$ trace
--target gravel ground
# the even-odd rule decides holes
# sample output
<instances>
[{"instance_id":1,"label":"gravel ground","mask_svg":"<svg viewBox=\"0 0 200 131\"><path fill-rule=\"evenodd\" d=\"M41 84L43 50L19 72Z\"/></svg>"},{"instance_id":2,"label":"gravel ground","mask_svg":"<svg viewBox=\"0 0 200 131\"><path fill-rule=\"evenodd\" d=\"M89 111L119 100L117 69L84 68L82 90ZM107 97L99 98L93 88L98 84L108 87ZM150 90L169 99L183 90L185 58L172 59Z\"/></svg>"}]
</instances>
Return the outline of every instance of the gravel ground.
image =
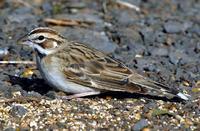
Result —
<instances>
[{"instance_id":1,"label":"gravel ground","mask_svg":"<svg viewBox=\"0 0 200 131\"><path fill-rule=\"evenodd\" d=\"M166 98L147 96L136 94L125 94L109 93L98 96L75 99L66 101L55 99L55 95L67 95L62 92L56 91L44 83L35 65L33 64L0 64L0 130L13 131L13 130L46 129L79 129L87 130L91 129L100 130L141 130L145 131L154 130L200 130L200 12L200 0L125 0L128 2L137 6L142 10L138 12L134 9L122 5L113 0L59 0L55 1L45 0L0 0L0 57L1 61L5 60L14 61L34 61L34 54L30 48L17 45L17 40L35 27L40 26L47 26L55 29L63 34L66 38L88 44L93 47L105 52L122 61L132 69L136 70L137 72L154 80L168 85L173 88L176 88L185 93L191 95L191 100L184 102L174 99L170 100ZM56 26L45 22L47 18L80 20L88 23L72 26Z\"/></svg>"}]
</instances>

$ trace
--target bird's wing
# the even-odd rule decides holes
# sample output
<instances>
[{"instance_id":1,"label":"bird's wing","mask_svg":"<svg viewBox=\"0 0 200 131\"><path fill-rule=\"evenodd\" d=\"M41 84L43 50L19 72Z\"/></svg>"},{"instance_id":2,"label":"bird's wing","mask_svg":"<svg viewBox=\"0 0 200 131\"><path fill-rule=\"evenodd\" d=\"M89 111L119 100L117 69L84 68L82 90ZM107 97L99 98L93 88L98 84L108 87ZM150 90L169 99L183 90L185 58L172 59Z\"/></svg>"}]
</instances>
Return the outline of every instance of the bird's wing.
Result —
<instances>
[{"instance_id":1,"label":"bird's wing","mask_svg":"<svg viewBox=\"0 0 200 131\"><path fill-rule=\"evenodd\" d=\"M90 87L92 87L100 90L119 91L135 92L139 92L143 90L142 89L133 84L129 82L129 77L132 73L132 71L127 68L120 63L117 62L113 60L108 57L103 57L105 58L101 58L93 60L80 63L72 64L64 67L63 70L67 79L75 83L84 85Z\"/></svg>"},{"instance_id":2,"label":"bird's wing","mask_svg":"<svg viewBox=\"0 0 200 131\"><path fill-rule=\"evenodd\" d=\"M62 71L65 75L67 79L75 83L90 87L92 87L100 90L117 91L131 92L131 93L135 92L144 94L148 93L149 94L154 94L153 92L157 92L155 94L161 94L161 92L165 92L166 94L171 93L171 90L167 87L161 84L148 79L138 74L131 70L120 62L94 49L89 48L80 44L73 44L72 46L67 49L65 49L68 55L67 56L67 61L70 61L66 65L62 67Z\"/></svg>"}]
</instances>

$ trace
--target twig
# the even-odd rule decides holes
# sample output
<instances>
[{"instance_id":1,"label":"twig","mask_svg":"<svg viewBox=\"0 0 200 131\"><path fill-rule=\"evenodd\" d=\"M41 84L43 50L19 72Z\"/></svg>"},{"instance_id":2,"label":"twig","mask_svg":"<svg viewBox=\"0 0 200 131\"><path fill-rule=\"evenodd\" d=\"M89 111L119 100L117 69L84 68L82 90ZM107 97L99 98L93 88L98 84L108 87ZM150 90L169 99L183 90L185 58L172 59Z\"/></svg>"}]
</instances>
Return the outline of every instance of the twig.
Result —
<instances>
[{"instance_id":1,"label":"twig","mask_svg":"<svg viewBox=\"0 0 200 131\"><path fill-rule=\"evenodd\" d=\"M31 4L30 4L24 0L15 0L14 2L21 4L27 7L32 7Z\"/></svg>"},{"instance_id":2,"label":"twig","mask_svg":"<svg viewBox=\"0 0 200 131\"><path fill-rule=\"evenodd\" d=\"M0 64L30 64L32 65L37 64L35 62L31 61L0 61Z\"/></svg>"},{"instance_id":3,"label":"twig","mask_svg":"<svg viewBox=\"0 0 200 131\"><path fill-rule=\"evenodd\" d=\"M116 0L116 4L117 3L120 5L133 9L137 11L138 12L140 12L140 8L137 6L127 2L120 0Z\"/></svg>"},{"instance_id":4,"label":"twig","mask_svg":"<svg viewBox=\"0 0 200 131\"><path fill-rule=\"evenodd\" d=\"M48 18L44 20L47 24L59 25L60 26L78 26L87 27L94 24L94 22L90 21L83 21L79 20L65 19L56 19Z\"/></svg>"}]
</instances>

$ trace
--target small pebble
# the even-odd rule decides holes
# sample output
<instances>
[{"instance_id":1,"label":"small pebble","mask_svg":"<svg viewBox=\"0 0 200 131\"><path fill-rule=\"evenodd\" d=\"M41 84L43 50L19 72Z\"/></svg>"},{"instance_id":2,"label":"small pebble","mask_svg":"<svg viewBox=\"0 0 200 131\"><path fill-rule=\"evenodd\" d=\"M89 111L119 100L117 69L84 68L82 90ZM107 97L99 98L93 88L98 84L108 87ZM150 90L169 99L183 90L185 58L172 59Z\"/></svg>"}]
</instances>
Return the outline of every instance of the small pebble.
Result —
<instances>
[{"instance_id":1,"label":"small pebble","mask_svg":"<svg viewBox=\"0 0 200 131\"><path fill-rule=\"evenodd\" d=\"M133 127L133 130L135 131L139 131L145 127L148 126L148 121L146 119L142 119L136 123Z\"/></svg>"},{"instance_id":2,"label":"small pebble","mask_svg":"<svg viewBox=\"0 0 200 131\"><path fill-rule=\"evenodd\" d=\"M152 51L152 55L157 56L168 56L168 54L169 52L167 48L156 48Z\"/></svg>"},{"instance_id":3,"label":"small pebble","mask_svg":"<svg viewBox=\"0 0 200 131\"><path fill-rule=\"evenodd\" d=\"M8 48L2 48L4 49L0 49L0 58L2 58L9 54Z\"/></svg>"},{"instance_id":4,"label":"small pebble","mask_svg":"<svg viewBox=\"0 0 200 131\"><path fill-rule=\"evenodd\" d=\"M177 21L167 21L164 25L164 30L168 33L179 33L186 30L186 29L183 24L182 24Z\"/></svg>"},{"instance_id":5,"label":"small pebble","mask_svg":"<svg viewBox=\"0 0 200 131\"><path fill-rule=\"evenodd\" d=\"M13 108L12 106L11 112L12 116L17 117L21 117L25 115L28 111L26 108L20 105L13 105Z\"/></svg>"}]
</instances>

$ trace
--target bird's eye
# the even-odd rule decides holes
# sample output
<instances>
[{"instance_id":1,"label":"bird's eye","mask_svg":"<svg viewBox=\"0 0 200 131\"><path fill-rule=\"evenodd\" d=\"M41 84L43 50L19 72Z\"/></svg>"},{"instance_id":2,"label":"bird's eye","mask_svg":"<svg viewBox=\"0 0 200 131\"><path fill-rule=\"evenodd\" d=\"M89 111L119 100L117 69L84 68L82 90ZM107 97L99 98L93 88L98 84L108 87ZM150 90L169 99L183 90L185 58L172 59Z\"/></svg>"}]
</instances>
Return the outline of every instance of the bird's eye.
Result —
<instances>
[{"instance_id":1,"label":"bird's eye","mask_svg":"<svg viewBox=\"0 0 200 131\"><path fill-rule=\"evenodd\" d=\"M43 40L44 38L44 36L40 35L38 38L38 40Z\"/></svg>"}]
</instances>

